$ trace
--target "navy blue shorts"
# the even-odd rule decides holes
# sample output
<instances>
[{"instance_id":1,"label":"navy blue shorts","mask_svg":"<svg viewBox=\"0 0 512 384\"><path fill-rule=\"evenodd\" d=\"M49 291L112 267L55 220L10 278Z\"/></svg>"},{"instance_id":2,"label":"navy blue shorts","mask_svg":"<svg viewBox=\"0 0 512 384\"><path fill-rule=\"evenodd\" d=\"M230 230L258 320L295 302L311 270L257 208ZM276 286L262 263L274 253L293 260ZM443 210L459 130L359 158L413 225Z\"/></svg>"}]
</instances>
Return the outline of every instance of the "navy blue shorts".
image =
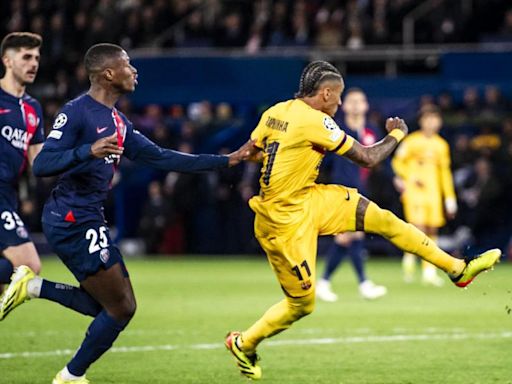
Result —
<instances>
[{"instance_id":1,"label":"navy blue shorts","mask_svg":"<svg viewBox=\"0 0 512 384\"><path fill-rule=\"evenodd\" d=\"M32 241L26 228L23 222L15 210L15 208L3 200L0 200L0 251L12 246L17 246Z\"/></svg>"},{"instance_id":2,"label":"navy blue shorts","mask_svg":"<svg viewBox=\"0 0 512 384\"><path fill-rule=\"evenodd\" d=\"M107 269L120 262L125 278L129 276L119 249L113 244L109 234L109 230L104 222L90 222L82 224L73 224L68 227L54 226L43 222L43 230L47 239L53 250L80 283L89 276L95 274L101 269Z\"/></svg>"}]
</instances>

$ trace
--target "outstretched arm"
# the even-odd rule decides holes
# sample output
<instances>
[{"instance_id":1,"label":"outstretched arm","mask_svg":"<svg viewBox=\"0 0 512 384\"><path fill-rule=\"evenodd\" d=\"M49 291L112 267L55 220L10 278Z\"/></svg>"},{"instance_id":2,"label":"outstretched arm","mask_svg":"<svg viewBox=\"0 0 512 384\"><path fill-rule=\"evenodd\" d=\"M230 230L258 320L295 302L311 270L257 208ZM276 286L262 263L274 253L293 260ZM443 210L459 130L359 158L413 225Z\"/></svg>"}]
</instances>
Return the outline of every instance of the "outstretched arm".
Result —
<instances>
[{"instance_id":1,"label":"outstretched arm","mask_svg":"<svg viewBox=\"0 0 512 384\"><path fill-rule=\"evenodd\" d=\"M244 161L261 162L263 157L262 149L256 146L256 140L249 139L246 143L239 148L235 153L237 154L240 161Z\"/></svg>"},{"instance_id":2,"label":"outstretched arm","mask_svg":"<svg viewBox=\"0 0 512 384\"><path fill-rule=\"evenodd\" d=\"M396 118L388 118L386 122L386 128L388 135L378 142L370 146L364 146L355 140L352 147L345 153L343 155L359 165L365 167L373 167L390 155L392 151L396 148L398 144L408 132L408 128L403 119Z\"/></svg>"}]
</instances>

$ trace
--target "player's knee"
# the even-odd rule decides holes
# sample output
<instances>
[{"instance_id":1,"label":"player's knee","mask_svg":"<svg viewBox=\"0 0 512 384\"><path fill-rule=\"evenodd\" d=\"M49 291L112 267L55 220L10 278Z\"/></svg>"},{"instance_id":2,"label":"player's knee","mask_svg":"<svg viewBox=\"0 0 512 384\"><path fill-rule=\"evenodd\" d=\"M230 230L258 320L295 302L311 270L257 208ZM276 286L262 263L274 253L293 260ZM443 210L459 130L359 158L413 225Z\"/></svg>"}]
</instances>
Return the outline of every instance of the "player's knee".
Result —
<instances>
[{"instance_id":1,"label":"player's knee","mask_svg":"<svg viewBox=\"0 0 512 384\"><path fill-rule=\"evenodd\" d=\"M123 305L121 309L121 316L122 320L127 321L131 320L135 314L136 310L136 305L135 300L130 300L123 304Z\"/></svg>"},{"instance_id":2,"label":"player's knee","mask_svg":"<svg viewBox=\"0 0 512 384\"><path fill-rule=\"evenodd\" d=\"M134 298L131 298L124 301L127 301L123 304L122 309L122 316L124 320L130 320L135 314L137 308L136 303Z\"/></svg>"},{"instance_id":3,"label":"player's knee","mask_svg":"<svg viewBox=\"0 0 512 384\"><path fill-rule=\"evenodd\" d=\"M314 311L315 305L315 295L313 294L308 295L308 296L296 299L289 299L289 308L295 321L310 314Z\"/></svg>"},{"instance_id":4,"label":"player's knee","mask_svg":"<svg viewBox=\"0 0 512 384\"><path fill-rule=\"evenodd\" d=\"M127 297L122 300L113 308L106 309L110 315L118 322L127 324L133 317L136 311L136 303L134 297Z\"/></svg>"}]
</instances>

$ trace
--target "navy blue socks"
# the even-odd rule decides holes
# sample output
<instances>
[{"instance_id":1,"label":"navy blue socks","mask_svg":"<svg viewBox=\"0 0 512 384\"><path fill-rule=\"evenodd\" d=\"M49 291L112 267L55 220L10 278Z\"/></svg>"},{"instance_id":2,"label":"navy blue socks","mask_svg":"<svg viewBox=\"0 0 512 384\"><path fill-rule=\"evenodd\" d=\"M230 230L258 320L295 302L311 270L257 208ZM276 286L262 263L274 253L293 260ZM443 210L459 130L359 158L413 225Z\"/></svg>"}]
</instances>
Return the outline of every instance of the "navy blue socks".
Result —
<instances>
[{"instance_id":1,"label":"navy blue socks","mask_svg":"<svg viewBox=\"0 0 512 384\"><path fill-rule=\"evenodd\" d=\"M109 316L105 310L102 310L90 325L87 331L86 336L79 349L67 366L68 370L72 375L79 376L84 375L89 366L93 363L110 348L120 333L126 326L129 322L120 323Z\"/></svg>"},{"instance_id":2,"label":"navy blue socks","mask_svg":"<svg viewBox=\"0 0 512 384\"><path fill-rule=\"evenodd\" d=\"M44 279L43 278L39 297L58 303L66 307L74 310L82 314L95 317L99 314L102 309L101 305L84 290L76 287L65 284L52 282Z\"/></svg>"},{"instance_id":3,"label":"navy blue socks","mask_svg":"<svg viewBox=\"0 0 512 384\"><path fill-rule=\"evenodd\" d=\"M357 275L359 283L360 283L366 280L364 269L364 262L362 253L364 241L362 240L353 240L349 247L344 247L337 244L333 241L326 255L326 266L322 279L329 280L334 272L346 256L350 255L351 260Z\"/></svg>"}]
</instances>

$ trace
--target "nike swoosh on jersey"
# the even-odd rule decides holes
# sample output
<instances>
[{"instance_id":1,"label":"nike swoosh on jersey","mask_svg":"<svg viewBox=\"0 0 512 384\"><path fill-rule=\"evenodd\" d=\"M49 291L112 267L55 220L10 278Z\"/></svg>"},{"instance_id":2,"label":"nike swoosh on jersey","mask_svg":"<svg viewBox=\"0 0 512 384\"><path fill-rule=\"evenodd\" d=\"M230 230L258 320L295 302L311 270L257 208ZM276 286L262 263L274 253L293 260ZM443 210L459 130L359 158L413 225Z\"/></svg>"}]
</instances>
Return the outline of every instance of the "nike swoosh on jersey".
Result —
<instances>
[{"instance_id":1,"label":"nike swoosh on jersey","mask_svg":"<svg viewBox=\"0 0 512 384\"><path fill-rule=\"evenodd\" d=\"M11 110L9 109L4 109L0 108L0 114L6 114L11 112Z\"/></svg>"},{"instance_id":2,"label":"nike swoosh on jersey","mask_svg":"<svg viewBox=\"0 0 512 384\"><path fill-rule=\"evenodd\" d=\"M107 127L101 127L103 128L97 127L96 129L98 134L100 134L106 130L109 128Z\"/></svg>"},{"instance_id":3,"label":"nike swoosh on jersey","mask_svg":"<svg viewBox=\"0 0 512 384\"><path fill-rule=\"evenodd\" d=\"M347 191L347 195L345 199L345 200L349 201L350 200L350 196L349 191Z\"/></svg>"}]
</instances>

